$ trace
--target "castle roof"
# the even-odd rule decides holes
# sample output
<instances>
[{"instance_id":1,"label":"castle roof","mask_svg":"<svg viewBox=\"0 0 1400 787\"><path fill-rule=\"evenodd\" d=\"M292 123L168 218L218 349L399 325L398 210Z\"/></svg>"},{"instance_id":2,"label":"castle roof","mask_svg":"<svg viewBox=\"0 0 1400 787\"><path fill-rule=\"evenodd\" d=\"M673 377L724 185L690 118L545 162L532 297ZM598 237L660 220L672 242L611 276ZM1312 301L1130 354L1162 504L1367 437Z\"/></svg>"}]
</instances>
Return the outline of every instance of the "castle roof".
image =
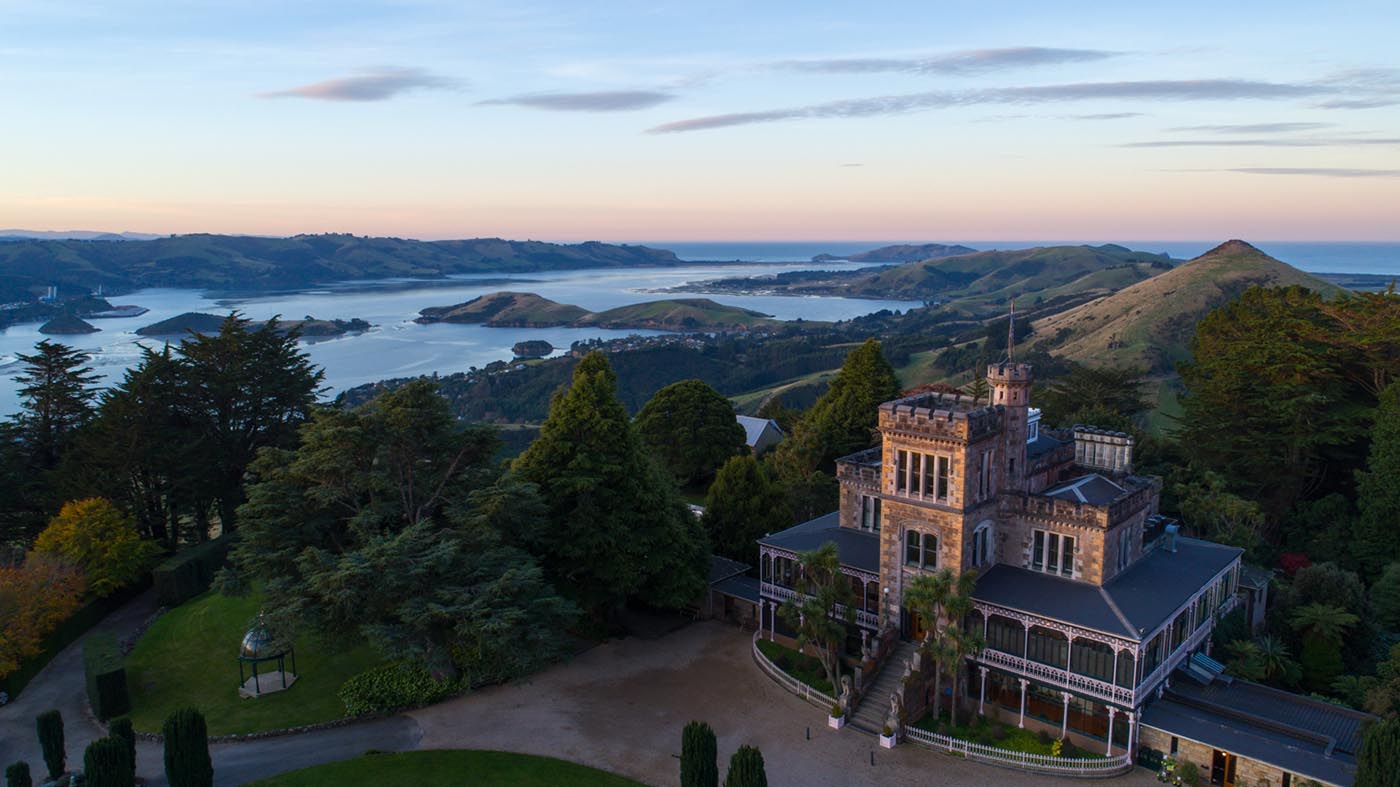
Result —
<instances>
[{"instance_id":1,"label":"castle roof","mask_svg":"<svg viewBox=\"0 0 1400 787\"><path fill-rule=\"evenodd\" d=\"M1177 538L1175 552L1158 546L1103 586L1054 576L1006 564L995 565L979 578L972 595L975 600L1137 641L1147 639L1192 597L1242 554L1242 549L1186 538Z\"/></svg>"},{"instance_id":2,"label":"castle roof","mask_svg":"<svg viewBox=\"0 0 1400 787\"><path fill-rule=\"evenodd\" d=\"M1094 505L1107 505L1128 491L1122 486L1099 473L1090 473L1042 492L1043 496L1053 497L1069 501Z\"/></svg>"},{"instance_id":3,"label":"castle roof","mask_svg":"<svg viewBox=\"0 0 1400 787\"><path fill-rule=\"evenodd\" d=\"M818 549L827 542L835 542L838 551L840 563L845 566L872 573L879 573L879 536L871 532L839 526L839 512L833 512L760 539L759 544L797 553Z\"/></svg>"}]
</instances>

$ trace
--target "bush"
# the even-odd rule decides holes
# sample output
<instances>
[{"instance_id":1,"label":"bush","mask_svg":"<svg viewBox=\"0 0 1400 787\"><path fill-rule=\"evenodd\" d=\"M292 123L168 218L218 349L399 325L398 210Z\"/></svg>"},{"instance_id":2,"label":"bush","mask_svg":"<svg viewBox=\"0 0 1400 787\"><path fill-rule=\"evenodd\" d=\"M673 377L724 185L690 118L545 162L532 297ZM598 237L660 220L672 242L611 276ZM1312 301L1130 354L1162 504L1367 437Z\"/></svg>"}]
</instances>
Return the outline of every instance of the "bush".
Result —
<instances>
[{"instance_id":1,"label":"bush","mask_svg":"<svg viewBox=\"0 0 1400 787\"><path fill-rule=\"evenodd\" d=\"M103 497L66 502L35 541L34 548L35 553L61 556L77 565L83 572L90 594L101 597L139 581L162 550L154 543L141 538L133 519Z\"/></svg>"},{"instance_id":2,"label":"bush","mask_svg":"<svg viewBox=\"0 0 1400 787\"><path fill-rule=\"evenodd\" d=\"M392 711L431 704L451 696L460 690L461 686L457 681L439 681L433 678L424 665L414 662L398 662L372 668L350 678L341 686L338 695L345 706L347 714L353 716Z\"/></svg>"},{"instance_id":3,"label":"bush","mask_svg":"<svg viewBox=\"0 0 1400 787\"><path fill-rule=\"evenodd\" d=\"M1176 765L1175 772L1182 783L1191 787L1196 787L1200 782L1200 774L1198 766L1192 762L1187 762L1183 761Z\"/></svg>"},{"instance_id":4,"label":"bush","mask_svg":"<svg viewBox=\"0 0 1400 787\"><path fill-rule=\"evenodd\" d=\"M134 780L130 755L125 740L109 736L97 740L88 745L84 754L84 776L87 787L132 787Z\"/></svg>"},{"instance_id":5,"label":"bush","mask_svg":"<svg viewBox=\"0 0 1400 787\"><path fill-rule=\"evenodd\" d=\"M844 711L839 703L834 703L829 710L829 716L838 718L844 716Z\"/></svg>"},{"instance_id":6,"label":"bush","mask_svg":"<svg viewBox=\"0 0 1400 787\"><path fill-rule=\"evenodd\" d=\"M766 775L763 758L759 749L753 746L743 745L735 752L731 759L728 772L723 787L767 787Z\"/></svg>"},{"instance_id":7,"label":"bush","mask_svg":"<svg viewBox=\"0 0 1400 787\"><path fill-rule=\"evenodd\" d=\"M889 737L893 735L893 731L889 724L885 724L882 728L881 734L886 737Z\"/></svg>"},{"instance_id":8,"label":"bush","mask_svg":"<svg viewBox=\"0 0 1400 787\"><path fill-rule=\"evenodd\" d=\"M1043 729L1037 732L1036 737L1039 743L1046 745L1051 745L1051 738L1048 732Z\"/></svg>"},{"instance_id":9,"label":"bush","mask_svg":"<svg viewBox=\"0 0 1400 787\"><path fill-rule=\"evenodd\" d=\"M716 736L712 728L706 722L692 721L683 728L680 770L681 787L717 787L718 781Z\"/></svg>"},{"instance_id":10,"label":"bush","mask_svg":"<svg viewBox=\"0 0 1400 787\"><path fill-rule=\"evenodd\" d=\"M213 787L213 769L208 749L207 726L203 715L193 707L174 711L165 721L162 728L164 740L164 765L167 781L171 787Z\"/></svg>"},{"instance_id":11,"label":"bush","mask_svg":"<svg viewBox=\"0 0 1400 787\"><path fill-rule=\"evenodd\" d=\"M1003 741L1007 736L1007 729L1003 724L997 723L991 728L991 736L994 741Z\"/></svg>"},{"instance_id":12,"label":"bush","mask_svg":"<svg viewBox=\"0 0 1400 787\"><path fill-rule=\"evenodd\" d=\"M83 643L83 658L88 698L95 716L101 721L128 713L131 708L125 671L121 652L115 636L111 634L94 634Z\"/></svg>"},{"instance_id":13,"label":"bush","mask_svg":"<svg viewBox=\"0 0 1400 787\"><path fill-rule=\"evenodd\" d=\"M134 781L136 765L136 752L134 730L131 720L126 717L111 720L108 725L108 736L122 740L126 745L129 757L132 776Z\"/></svg>"},{"instance_id":14,"label":"bush","mask_svg":"<svg viewBox=\"0 0 1400 787\"><path fill-rule=\"evenodd\" d=\"M56 779L64 773L66 761L63 720L60 712L55 709L40 713L36 718L37 733L50 780Z\"/></svg>"},{"instance_id":15,"label":"bush","mask_svg":"<svg viewBox=\"0 0 1400 787\"><path fill-rule=\"evenodd\" d=\"M119 608L149 587L149 577L134 585L108 596L96 599L79 608L60 623L42 641L37 655L26 658L15 671L0 678L0 691L8 692L11 700L15 699L34 676L61 651L86 633L109 614Z\"/></svg>"},{"instance_id":16,"label":"bush","mask_svg":"<svg viewBox=\"0 0 1400 787\"><path fill-rule=\"evenodd\" d=\"M209 588L217 571L224 565L235 534L225 534L220 537L180 552L157 566L152 573L159 605L174 607L202 593Z\"/></svg>"},{"instance_id":17,"label":"bush","mask_svg":"<svg viewBox=\"0 0 1400 787\"><path fill-rule=\"evenodd\" d=\"M6 769L5 774L7 787L32 787L33 783L28 763L24 761L20 761L10 764Z\"/></svg>"}]
</instances>

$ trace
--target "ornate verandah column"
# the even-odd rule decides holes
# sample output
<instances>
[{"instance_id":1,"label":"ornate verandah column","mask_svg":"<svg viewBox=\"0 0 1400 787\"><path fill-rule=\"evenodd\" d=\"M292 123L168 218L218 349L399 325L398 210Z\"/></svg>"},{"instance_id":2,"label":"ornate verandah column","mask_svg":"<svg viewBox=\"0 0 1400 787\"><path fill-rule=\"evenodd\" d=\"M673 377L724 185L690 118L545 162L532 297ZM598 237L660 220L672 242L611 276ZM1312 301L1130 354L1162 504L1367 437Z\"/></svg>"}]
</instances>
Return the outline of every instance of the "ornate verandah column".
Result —
<instances>
[{"instance_id":1,"label":"ornate verandah column","mask_svg":"<svg viewBox=\"0 0 1400 787\"><path fill-rule=\"evenodd\" d=\"M1018 721L1018 728L1024 728L1024 720L1026 705L1026 697L1029 680L1025 679L1018 679L1021 688L1020 709L1020 717Z\"/></svg>"}]
</instances>

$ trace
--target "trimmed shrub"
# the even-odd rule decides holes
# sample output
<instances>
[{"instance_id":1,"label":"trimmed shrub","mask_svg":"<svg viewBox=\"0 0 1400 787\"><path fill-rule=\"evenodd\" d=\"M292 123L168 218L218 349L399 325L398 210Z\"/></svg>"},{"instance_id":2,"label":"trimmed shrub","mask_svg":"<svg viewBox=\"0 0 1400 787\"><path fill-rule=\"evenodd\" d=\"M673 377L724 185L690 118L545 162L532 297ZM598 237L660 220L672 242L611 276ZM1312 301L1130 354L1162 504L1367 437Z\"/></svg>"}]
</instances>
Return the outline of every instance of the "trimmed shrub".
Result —
<instances>
[{"instance_id":1,"label":"trimmed shrub","mask_svg":"<svg viewBox=\"0 0 1400 787\"><path fill-rule=\"evenodd\" d=\"M120 647L114 634L94 634L83 643L83 658L88 698L95 716L101 721L125 714L131 710L127 681Z\"/></svg>"},{"instance_id":2,"label":"trimmed shrub","mask_svg":"<svg viewBox=\"0 0 1400 787\"><path fill-rule=\"evenodd\" d=\"M213 770L208 748L207 725L201 713L192 707L174 711L164 722L162 732L164 739L164 765L166 777L170 787L213 787Z\"/></svg>"},{"instance_id":3,"label":"trimmed shrub","mask_svg":"<svg viewBox=\"0 0 1400 787\"><path fill-rule=\"evenodd\" d=\"M158 565L152 572L159 605L174 607L208 590L216 573L224 565L235 534L225 534L215 539L182 551Z\"/></svg>"},{"instance_id":4,"label":"trimmed shrub","mask_svg":"<svg viewBox=\"0 0 1400 787\"><path fill-rule=\"evenodd\" d=\"M64 773L66 761L63 719L60 712L55 709L40 713L36 718L37 733L50 780L55 780Z\"/></svg>"},{"instance_id":5,"label":"trimmed shrub","mask_svg":"<svg viewBox=\"0 0 1400 787\"><path fill-rule=\"evenodd\" d=\"M119 738L109 736L97 740L88 745L84 754L84 772L86 787L133 787L134 781L131 759L126 742Z\"/></svg>"},{"instance_id":6,"label":"trimmed shrub","mask_svg":"<svg viewBox=\"0 0 1400 787\"><path fill-rule=\"evenodd\" d=\"M61 651L86 633L100 621L150 586L148 576L138 584L121 590L109 596L94 600L80 608L42 640L40 653L23 661L16 670L0 678L0 691L7 692L12 700L18 697L29 681Z\"/></svg>"},{"instance_id":7,"label":"trimmed shrub","mask_svg":"<svg viewBox=\"0 0 1400 787\"><path fill-rule=\"evenodd\" d=\"M440 701L459 692L462 685L455 681L437 681L422 664L404 661L374 667L350 678L339 689L338 696L344 704L348 715L356 716L422 706Z\"/></svg>"},{"instance_id":8,"label":"trimmed shrub","mask_svg":"<svg viewBox=\"0 0 1400 787\"><path fill-rule=\"evenodd\" d=\"M699 721L692 721L683 728L680 768L681 787L718 787L717 753L717 745L715 733L707 723Z\"/></svg>"},{"instance_id":9,"label":"trimmed shrub","mask_svg":"<svg viewBox=\"0 0 1400 787\"><path fill-rule=\"evenodd\" d=\"M136 743L132 721L126 717L110 720L108 727L108 735L121 740L125 742L129 755L133 781L135 777L136 761Z\"/></svg>"},{"instance_id":10,"label":"trimmed shrub","mask_svg":"<svg viewBox=\"0 0 1400 787\"><path fill-rule=\"evenodd\" d=\"M24 761L20 761L10 764L6 769L5 774L7 787L32 787L33 783L28 763Z\"/></svg>"},{"instance_id":11,"label":"trimmed shrub","mask_svg":"<svg viewBox=\"0 0 1400 787\"><path fill-rule=\"evenodd\" d=\"M743 745L735 752L731 759L728 772L723 787L767 787L766 775L763 758L759 749L753 746Z\"/></svg>"}]
</instances>

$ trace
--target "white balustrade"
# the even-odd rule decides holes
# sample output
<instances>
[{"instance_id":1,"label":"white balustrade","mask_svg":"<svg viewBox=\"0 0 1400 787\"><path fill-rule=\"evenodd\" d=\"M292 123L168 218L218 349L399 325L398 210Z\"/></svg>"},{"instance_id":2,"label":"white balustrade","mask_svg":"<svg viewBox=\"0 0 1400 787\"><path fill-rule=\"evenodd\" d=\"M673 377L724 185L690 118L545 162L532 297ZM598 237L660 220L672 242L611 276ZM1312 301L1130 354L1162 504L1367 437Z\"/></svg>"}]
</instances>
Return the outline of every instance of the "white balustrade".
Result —
<instances>
[{"instance_id":1,"label":"white balustrade","mask_svg":"<svg viewBox=\"0 0 1400 787\"><path fill-rule=\"evenodd\" d=\"M759 632L755 632L752 643L752 653L755 661L764 672L789 691L810 702L829 711L837 703L836 699L819 691L787 674L766 657L759 648Z\"/></svg>"},{"instance_id":2,"label":"white balustrade","mask_svg":"<svg viewBox=\"0 0 1400 787\"><path fill-rule=\"evenodd\" d=\"M986 649L977 658L982 663L1006 668L1016 673L1033 677L1040 681L1086 694L1108 701L1122 703L1132 706L1134 694L1132 689L1116 686L1109 682L1073 673L1067 670L991 649Z\"/></svg>"},{"instance_id":3,"label":"white balustrade","mask_svg":"<svg viewBox=\"0 0 1400 787\"><path fill-rule=\"evenodd\" d=\"M904 735L908 740L935 750L942 751L997 765L1007 766L1038 773L1061 776L1088 776L1099 777L1116 775L1129 771L1133 766L1131 755L1127 753L1101 758L1066 758L1020 752L984 745L947 736L910 726L905 729Z\"/></svg>"}]
</instances>

